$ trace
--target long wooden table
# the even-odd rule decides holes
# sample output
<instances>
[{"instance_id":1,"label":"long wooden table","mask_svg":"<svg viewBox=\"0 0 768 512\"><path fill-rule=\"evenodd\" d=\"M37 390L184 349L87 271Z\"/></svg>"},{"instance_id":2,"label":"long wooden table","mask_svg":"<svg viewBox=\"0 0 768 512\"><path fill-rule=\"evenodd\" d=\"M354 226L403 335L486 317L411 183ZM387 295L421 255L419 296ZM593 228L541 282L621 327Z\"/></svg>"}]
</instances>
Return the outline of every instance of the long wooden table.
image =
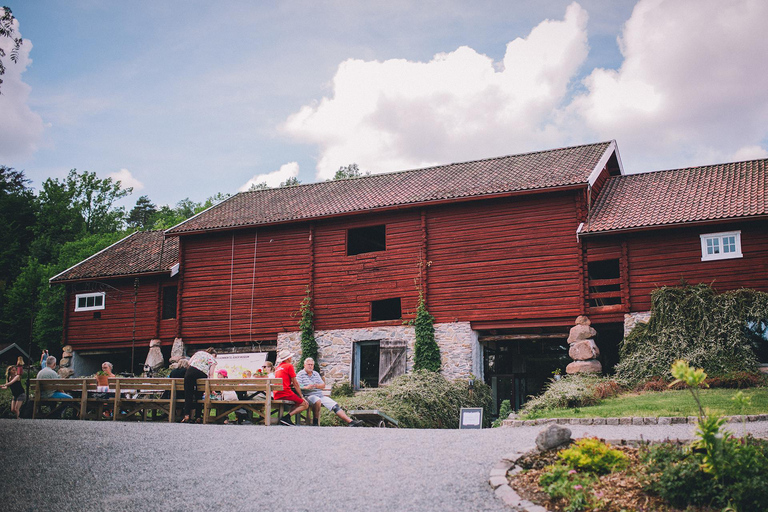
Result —
<instances>
[{"instance_id":1,"label":"long wooden table","mask_svg":"<svg viewBox=\"0 0 768 512\"><path fill-rule=\"evenodd\" d=\"M109 378L109 393L98 393L96 378L49 379L31 379L34 396L33 418L43 418L58 417L64 409L72 407L79 419L103 419L111 413L112 421L129 420L167 419L170 423L178 420L184 404L184 379L128 377ZM223 423L231 413L242 409L253 423L268 425L276 423L269 419L276 414L278 419L292 402L272 399L272 392L282 390L282 379L257 378L253 379L198 379L198 391L203 393L202 399L195 400L197 407L202 409L204 423ZM217 400L213 398L225 391L235 391L238 395L238 400ZM65 393L74 398L61 398L43 397L57 391Z\"/></svg>"}]
</instances>

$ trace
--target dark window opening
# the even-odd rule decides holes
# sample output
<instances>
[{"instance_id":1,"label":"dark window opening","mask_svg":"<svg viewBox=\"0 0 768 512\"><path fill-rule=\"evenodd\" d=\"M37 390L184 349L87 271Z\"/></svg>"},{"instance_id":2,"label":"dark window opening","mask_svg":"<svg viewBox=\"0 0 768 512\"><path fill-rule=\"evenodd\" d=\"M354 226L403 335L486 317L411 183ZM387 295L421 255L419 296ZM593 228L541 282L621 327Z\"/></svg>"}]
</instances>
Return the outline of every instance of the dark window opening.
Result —
<instances>
[{"instance_id":1,"label":"dark window opening","mask_svg":"<svg viewBox=\"0 0 768 512\"><path fill-rule=\"evenodd\" d=\"M401 310L401 298L393 298L391 299L385 299L371 302L371 321L394 320L400 319L402 315Z\"/></svg>"},{"instance_id":2,"label":"dark window opening","mask_svg":"<svg viewBox=\"0 0 768 512\"><path fill-rule=\"evenodd\" d=\"M353 228L348 230L347 239L347 256L371 252L386 251L386 229L385 225L377 225L360 228Z\"/></svg>"},{"instance_id":3,"label":"dark window opening","mask_svg":"<svg viewBox=\"0 0 768 512\"><path fill-rule=\"evenodd\" d=\"M162 320L176 318L177 306L177 286L170 286L162 288Z\"/></svg>"},{"instance_id":4,"label":"dark window opening","mask_svg":"<svg viewBox=\"0 0 768 512\"><path fill-rule=\"evenodd\" d=\"M589 303L590 307L608 306L621 304L621 291L620 270L619 259L612 260L594 261L588 263L589 291Z\"/></svg>"}]
</instances>

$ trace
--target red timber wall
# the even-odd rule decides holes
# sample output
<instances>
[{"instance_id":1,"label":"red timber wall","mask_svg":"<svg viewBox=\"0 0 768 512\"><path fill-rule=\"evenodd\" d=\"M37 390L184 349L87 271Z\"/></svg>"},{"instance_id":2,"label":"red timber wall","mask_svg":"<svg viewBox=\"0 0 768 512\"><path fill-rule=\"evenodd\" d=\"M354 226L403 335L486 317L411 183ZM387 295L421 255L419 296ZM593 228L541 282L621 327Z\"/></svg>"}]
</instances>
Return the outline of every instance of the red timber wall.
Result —
<instances>
[{"instance_id":1,"label":"red timber wall","mask_svg":"<svg viewBox=\"0 0 768 512\"><path fill-rule=\"evenodd\" d=\"M403 320L396 320L371 322L371 301L395 298L401 298L401 309L405 320L413 318L418 304L418 293L415 280L419 274L419 265L423 236L421 212L413 209L401 212L363 215L316 224L314 232L314 289L316 329L321 330L369 327L379 325L402 325ZM386 250L347 256L347 229L384 224L386 228Z\"/></svg>"},{"instance_id":2,"label":"red timber wall","mask_svg":"<svg viewBox=\"0 0 768 512\"><path fill-rule=\"evenodd\" d=\"M518 196L499 200L481 200L429 208L357 215L352 217L259 229L257 241L253 230L206 235L189 235L182 238L181 337L190 344L256 341L275 341L277 333L298 330L298 309L308 286L312 286L316 330L344 329L396 325L414 317L418 302L418 283L422 261L430 263L422 281L430 310L438 322L466 321L521 325L568 325L583 311L581 251L576 239L579 212L583 205L581 191ZM386 225L386 250L347 256L347 232L350 228ZM371 322L371 301L400 297L403 319Z\"/></svg>"},{"instance_id":3,"label":"red timber wall","mask_svg":"<svg viewBox=\"0 0 768 512\"><path fill-rule=\"evenodd\" d=\"M682 280L689 284L707 283L720 292L744 287L768 292L768 224L764 221L747 222L627 233L620 237L601 237L587 241L591 258L593 246L597 252L619 253L623 239L626 246L628 296L632 311L649 311L651 306L650 294L654 289L664 286L678 286ZM742 258L708 261L701 261L700 234L741 230Z\"/></svg>"},{"instance_id":4,"label":"red timber wall","mask_svg":"<svg viewBox=\"0 0 768 512\"><path fill-rule=\"evenodd\" d=\"M493 328L483 322L506 324L510 326L570 324L582 312L583 304L582 294L581 253L576 234L583 202L581 192L571 192L518 196L502 200L471 202L431 210L428 215L428 259L431 263L428 273L429 309L439 322L462 320L478 323L478 328Z\"/></svg>"},{"instance_id":5,"label":"red timber wall","mask_svg":"<svg viewBox=\"0 0 768 512\"><path fill-rule=\"evenodd\" d=\"M295 315L310 283L310 259L309 224L301 224L206 235L186 236L182 238L181 269L183 276L179 298L182 318L180 334L185 343L193 344L258 341L275 341L278 332L298 330L298 319Z\"/></svg>"},{"instance_id":6,"label":"red timber wall","mask_svg":"<svg viewBox=\"0 0 768 512\"><path fill-rule=\"evenodd\" d=\"M117 348L131 346L134 326L134 278L104 281L112 288L106 289L105 310L74 312L76 294L103 290L78 290L78 284L67 285L66 314L64 343L69 344L76 350L95 348ZM136 297L135 340L147 346L150 339L160 338L164 341L172 341L176 330L176 319L161 320L161 291L163 285L176 284L177 279L163 276L147 276L138 278L139 284Z\"/></svg>"}]
</instances>

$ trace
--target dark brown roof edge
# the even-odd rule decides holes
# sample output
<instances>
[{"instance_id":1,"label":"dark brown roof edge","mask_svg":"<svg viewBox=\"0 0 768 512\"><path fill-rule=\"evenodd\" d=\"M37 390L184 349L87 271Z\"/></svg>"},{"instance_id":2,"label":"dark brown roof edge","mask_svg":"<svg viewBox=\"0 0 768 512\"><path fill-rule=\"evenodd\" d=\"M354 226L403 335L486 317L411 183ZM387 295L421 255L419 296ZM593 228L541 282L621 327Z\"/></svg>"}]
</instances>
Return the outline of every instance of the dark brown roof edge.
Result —
<instances>
[{"instance_id":1,"label":"dark brown roof edge","mask_svg":"<svg viewBox=\"0 0 768 512\"><path fill-rule=\"evenodd\" d=\"M391 211L413 209L428 206L436 206L482 200L547 193L564 192L587 188L588 183L583 183L550 187L545 187L498 193L414 202L367 209L356 210L325 215L308 217L272 222L242 224L175 232L171 233L165 232L165 237L193 235L263 227L267 227L310 222L318 220L325 220L367 213L379 213Z\"/></svg>"},{"instance_id":2,"label":"dark brown roof edge","mask_svg":"<svg viewBox=\"0 0 768 512\"><path fill-rule=\"evenodd\" d=\"M745 221L750 222L768 218L768 214L750 215L728 217L724 217L713 219L705 219L693 221L682 221L665 224L657 224L620 228L600 230L601 231L582 231L578 233L579 237L594 237L602 235L610 235L627 233L632 232L649 231L678 228L683 227L722 224L738 221Z\"/></svg>"}]
</instances>

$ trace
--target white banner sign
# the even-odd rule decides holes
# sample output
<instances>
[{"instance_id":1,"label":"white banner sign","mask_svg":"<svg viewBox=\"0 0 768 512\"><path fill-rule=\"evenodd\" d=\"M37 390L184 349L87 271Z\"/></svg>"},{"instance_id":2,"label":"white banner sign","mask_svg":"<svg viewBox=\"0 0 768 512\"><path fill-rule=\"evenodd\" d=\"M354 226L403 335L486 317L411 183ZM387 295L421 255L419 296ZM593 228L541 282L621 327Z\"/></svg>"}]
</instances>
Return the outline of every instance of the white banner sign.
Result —
<instances>
[{"instance_id":1,"label":"white banner sign","mask_svg":"<svg viewBox=\"0 0 768 512\"><path fill-rule=\"evenodd\" d=\"M217 364L216 368L217 372L222 369L226 370L228 374L228 378L249 378L257 372L266 362L267 356L266 352L258 353L243 353L221 354L217 355Z\"/></svg>"}]
</instances>

